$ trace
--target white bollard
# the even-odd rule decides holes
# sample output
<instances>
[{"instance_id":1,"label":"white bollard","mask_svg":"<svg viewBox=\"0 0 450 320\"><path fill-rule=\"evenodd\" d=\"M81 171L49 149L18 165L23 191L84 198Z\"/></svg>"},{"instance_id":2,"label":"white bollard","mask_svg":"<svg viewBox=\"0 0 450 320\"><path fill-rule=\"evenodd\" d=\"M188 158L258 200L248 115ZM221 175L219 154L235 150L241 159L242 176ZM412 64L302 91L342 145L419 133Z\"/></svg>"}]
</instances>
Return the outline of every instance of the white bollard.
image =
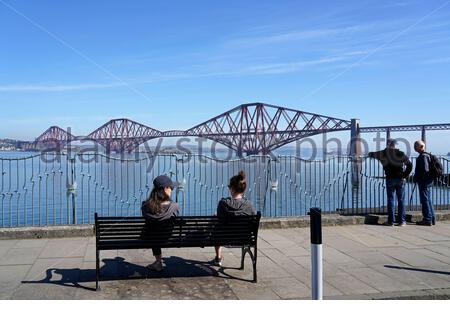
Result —
<instances>
[{"instance_id":1,"label":"white bollard","mask_svg":"<svg viewBox=\"0 0 450 320\"><path fill-rule=\"evenodd\" d=\"M323 300L323 262L322 239L322 232L321 213L321 209L317 208L311 208L310 213L311 245L311 276L312 298L314 300Z\"/></svg>"}]
</instances>

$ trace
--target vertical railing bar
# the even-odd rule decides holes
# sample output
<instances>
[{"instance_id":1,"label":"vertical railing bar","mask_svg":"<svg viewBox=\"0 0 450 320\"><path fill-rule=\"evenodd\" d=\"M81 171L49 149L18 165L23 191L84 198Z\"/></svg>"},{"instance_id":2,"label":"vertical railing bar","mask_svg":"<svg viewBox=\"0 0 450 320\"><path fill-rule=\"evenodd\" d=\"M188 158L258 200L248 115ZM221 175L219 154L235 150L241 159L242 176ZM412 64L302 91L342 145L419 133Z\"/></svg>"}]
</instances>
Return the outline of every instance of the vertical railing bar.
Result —
<instances>
[{"instance_id":1,"label":"vertical railing bar","mask_svg":"<svg viewBox=\"0 0 450 320\"><path fill-rule=\"evenodd\" d=\"M87 163L87 221L84 220L84 218L82 223L91 223L91 218L92 214L91 209L91 182L92 178L91 173L91 166L92 164L90 158L88 158ZM94 164L95 166L95 161Z\"/></svg>"},{"instance_id":2,"label":"vertical railing bar","mask_svg":"<svg viewBox=\"0 0 450 320\"><path fill-rule=\"evenodd\" d=\"M27 201L28 189L26 184L27 178L27 159L25 159L23 160L24 168L23 166L24 176L23 186L22 188L24 192L24 224L22 225L27 226L28 224L28 214Z\"/></svg>"},{"instance_id":3,"label":"vertical railing bar","mask_svg":"<svg viewBox=\"0 0 450 320\"><path fill-rule=\"evenodd\" d=\"M17 199L16 208L16 226L18 226L20 225L19 206L21 193L19 187L19 181L20 177L19 168L19 161L17 158L16 163L16 177L17 175L16 188Z\"/></svg>"},{"instance_id":4,"label":"vertical railing bar","mask_svg":"<svg viewBox=\"0 0 450 320\"><path fill-rule=\"evenodd\" d=\"M55 191L55 178L56 174L55 165L55 158L56 160L58 156L55 153L54 156L52 159L52 172L51 170L52 178L52 205L53 225L56 225L56 205L55 200L56 202Z\"/></svg>"},{"instance_id":5,"label":"vertical railing bar","mask_svg":"<svg viewBox=\"0 0 450 320\"><path fill-rule=\"evenodd\" d=\"M63 191L62 189L63 183L62 179L63 175L63 170L62 163L63 159L63 155L61 152L59 160L59 172L58 170L59 176L59 205L60 203L59 210L59 224L63 224L63 197L62 199Z\"/></svg>"},{"instance_id":6,"label":"vertical railing bar","mask_svg":"<svg viewBox=\"0 0 450 320\"><path fill-rule=\"evenodd\" d=\"M11 172L12 174L12 169L11 164L12 166L12 160L9 160L9 184L8 188L9 204L9 226L12 227L12 189L11 191L12 185L12 177Z\"/></svg>"}]
</instances>

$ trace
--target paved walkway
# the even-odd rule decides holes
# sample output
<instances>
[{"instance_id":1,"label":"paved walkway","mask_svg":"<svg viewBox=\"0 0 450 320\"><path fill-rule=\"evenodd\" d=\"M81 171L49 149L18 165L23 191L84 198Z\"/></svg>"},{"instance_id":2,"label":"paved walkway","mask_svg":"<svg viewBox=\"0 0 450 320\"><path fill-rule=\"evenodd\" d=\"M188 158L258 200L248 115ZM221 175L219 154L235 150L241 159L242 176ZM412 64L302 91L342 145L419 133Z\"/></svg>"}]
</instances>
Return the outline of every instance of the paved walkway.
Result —
<instances>
[{"instance_id":1,"label":"paved walkway","mask_svg":"<svg viewBox=\"0 0 450 320\"><path fill-rule=\"evenodd\" d=\"M144 267L154 260L149 250L102 251L102 290L98 292L90 290L95 287L95 238L72 238L25 240L0 240L0 299L308 299L310 295L310 259L309 228L300 229L260 230L258 265L258 284L251 283L252 271L249 257L244 271L234 269L240 265L240 249L224 249L224 269L213 268L207 261L213 257L213 249L168 249L163 251L167 267L161 274L149 271ZM417 298L450 298L450 222L443 222L432 228L410 225L404 228L361 225L324 228L324 292L327 299L350 299Z\"/></svg>"}]
</instances>

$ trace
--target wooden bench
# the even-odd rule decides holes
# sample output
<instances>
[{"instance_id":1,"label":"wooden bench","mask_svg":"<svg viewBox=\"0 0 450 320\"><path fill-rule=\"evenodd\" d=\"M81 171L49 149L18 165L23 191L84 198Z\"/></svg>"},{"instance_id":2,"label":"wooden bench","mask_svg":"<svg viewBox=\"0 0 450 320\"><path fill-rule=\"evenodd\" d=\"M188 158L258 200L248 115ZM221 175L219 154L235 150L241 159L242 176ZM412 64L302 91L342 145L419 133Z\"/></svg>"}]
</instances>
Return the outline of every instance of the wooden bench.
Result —
<instances>
[{"instance_id":1,"label":"wooden bench","mask_svg":"<svg viewBox=\"0 0 450 320\"><path fill-rule=\"evenodd\" d=\"M217 245L242 248L241 266L240 270L244 270L244 259L247 252L251 258L253 267L253 282L257 282L256 264L257 260L257 243L259 224L262 213L258 212L255 216L239 216L224 218L219 218L215 216L205 216L175 217L162 223L147 223L143 217L100 217L95 212L96 258L96 290L99 290L100 264L100 250L137 249L148 249L153 247L168 248L199 247L213 247Z\"/></svg>"}]
</instances>

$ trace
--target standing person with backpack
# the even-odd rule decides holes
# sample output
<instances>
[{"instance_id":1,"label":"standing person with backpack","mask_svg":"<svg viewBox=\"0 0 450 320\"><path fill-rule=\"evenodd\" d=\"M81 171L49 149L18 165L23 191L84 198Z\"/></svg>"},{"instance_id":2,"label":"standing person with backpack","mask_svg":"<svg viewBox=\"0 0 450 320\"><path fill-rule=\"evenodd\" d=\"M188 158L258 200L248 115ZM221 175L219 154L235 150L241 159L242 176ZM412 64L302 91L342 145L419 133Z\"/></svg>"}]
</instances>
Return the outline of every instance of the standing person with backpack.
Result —
<instances>
[{"instance_id":1,"label":"standing person with backpack","mask_svg":"<svg viewBox=\"0 0 450 320\"><path fill-rule=\"evenodd\" d=\"M433 155L426 152L426 146L424 142L419 140L415 142L414 149L420 154L416 161L416 168L414 178L414 182L418 184L423 217L422 221L416 223L417 225L426 226L430 226L435 225L436 221L435 213L432 202L432 187L434 180L438 179L442 173L442 167L438 159Z\"/></svg>"},{"instance_id":2,"label":"standing person with backpack","mask_svg":"<svg viewBox=\"0 0 450 320\"><path fill-rule=\"evenodd\" d=\"M378 152L371 152L368 154L369 158L373 158L379 160L383 166L386 177L386 187L388 202L388 220L386 224L388 226L394 226L395 218L395 196L397 196L398 208L398 213L397 224L400 228L406 226L405 194L405 188L406 180L412 171L413 168L412 163L405 153L396 148L397 141L393 139L388 139L386 149Z\"/></svg>"}]
</instances>

